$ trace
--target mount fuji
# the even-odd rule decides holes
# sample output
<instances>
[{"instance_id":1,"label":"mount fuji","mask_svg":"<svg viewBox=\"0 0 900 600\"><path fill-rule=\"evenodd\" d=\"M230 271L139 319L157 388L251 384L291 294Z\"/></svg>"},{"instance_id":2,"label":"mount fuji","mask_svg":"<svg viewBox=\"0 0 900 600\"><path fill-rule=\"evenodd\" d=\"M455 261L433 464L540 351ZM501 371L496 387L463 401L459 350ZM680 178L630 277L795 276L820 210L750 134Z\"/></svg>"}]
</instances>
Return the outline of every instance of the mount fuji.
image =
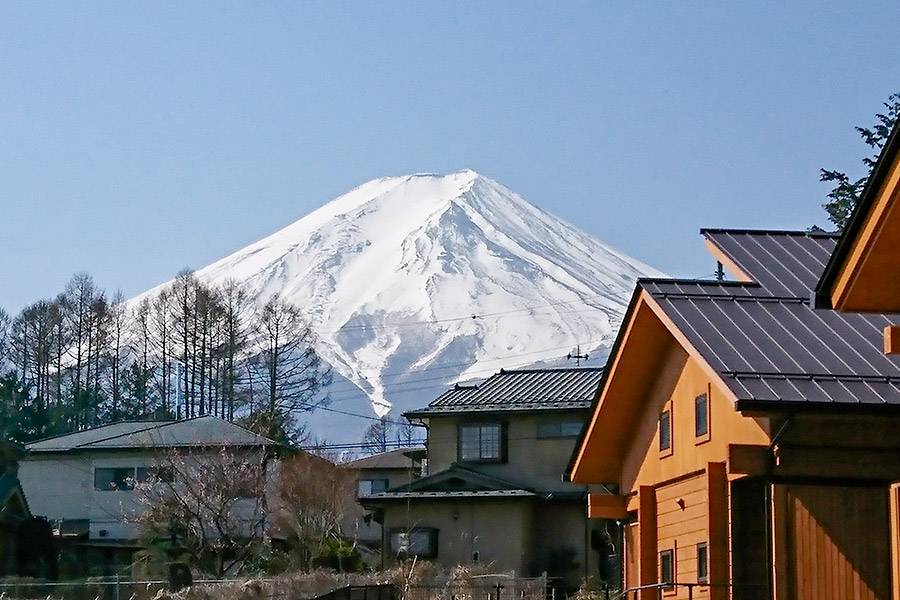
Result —
<instances>
[{"instance_id":1,"label":"mount fuji","mask_svg":"<svg viewBox=\"0 0 900 600\"><path fill-rule=\"evenodd\" d=\"M452 383L487 376L503 368L564 364L568 352L587 353L595 366L602 364L618 329L637 277L663 274L532 205L506 187L469 169L448 175L421 174L372 180L337 198L285 228L196 272L197 278L211 285L231 279L240 283L254 300L263 302L276 293L303 308L318 337L318 352L338 373L331 391L332 410L398 416L405 410L427 404ZM341 432L329 431L327 439L345 438Z\"/></svg>"}]
</instances>

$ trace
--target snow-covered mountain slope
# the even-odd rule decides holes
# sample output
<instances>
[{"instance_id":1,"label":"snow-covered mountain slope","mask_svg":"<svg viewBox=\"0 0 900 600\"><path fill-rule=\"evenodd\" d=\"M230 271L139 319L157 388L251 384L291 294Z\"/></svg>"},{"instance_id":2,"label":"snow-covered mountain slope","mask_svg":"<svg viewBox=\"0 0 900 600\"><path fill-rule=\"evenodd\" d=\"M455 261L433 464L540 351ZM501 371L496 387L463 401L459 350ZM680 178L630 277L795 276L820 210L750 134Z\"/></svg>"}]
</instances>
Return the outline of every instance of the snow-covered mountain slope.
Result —
<instances>
[{"instance_id":1,"label":"snow-covered mountain slope","mask_svg":"<svg viewBox=\"0 0 900 600\"><path fill-rule=\"evenodd\" d=\"M342 376L366 392L376 413L385 414L398 393L422 388L422 381L439 390L455 381L490 375L500 369L557 361L580 344L581 352L606 353L613 339L638 276L661 276L658 271L613 249L594 238L535 207L504 186L469 169L449 175L417 175L379 179L365 183L282 230L196 272L207 283L220 283L230 278L242 283L261 302L276 292L304 308L320 340L319 351ZM426 396L414 403L423 405L434 398Z\"/></svg>"}]
</instances>

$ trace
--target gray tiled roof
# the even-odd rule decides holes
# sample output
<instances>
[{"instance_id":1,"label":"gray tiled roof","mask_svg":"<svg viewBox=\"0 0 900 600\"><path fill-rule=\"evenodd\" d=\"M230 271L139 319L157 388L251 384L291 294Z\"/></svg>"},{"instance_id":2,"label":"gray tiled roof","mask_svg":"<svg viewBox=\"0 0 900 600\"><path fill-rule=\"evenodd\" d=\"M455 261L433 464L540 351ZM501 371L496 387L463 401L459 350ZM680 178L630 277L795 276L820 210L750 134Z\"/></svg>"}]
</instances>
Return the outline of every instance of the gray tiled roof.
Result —
<instances>
[{"instance_id":1,"label":"gray tiled roof","mask_svg":"<svg viewBox=\"0 0 900 600\"><path fill-rule=\"evenodd\" d=\"M561 369L503 370L476 386L459 386L444 393L425 408L407 412L405 416L418 417L438 414L471 412L496 412L573 409L585 409L589 408L602 374L602 368L569 368Z\"/></svg>"},{"instance_id":2,"label":"gray tiled roof","mask_svg":"<svg viewBox=\"0 0 900 600\"><path fill-rule=\"evenodd\" d=\"M420 454L424 456L425 452L425 448L420 446L403 448L383 452L344 463L340 464L341 468L358 469L408 469L414 467L414 462L410 455L413 454Z\"/></svg>"},{"instance_id":3,"label":"gray tiled roof","mask_svg":"<svg viewBox=\"0 0 900 600\"><path fill-rule=\"evenodd\" d=\"M883 354L882 329L897 320L898 316L847 314L810 307L810 293L820 274L811 272L812 267L823 268L834 245L834 236L768 232L753 233L744 231L732 236L717 229L712 242L724 242L732 255L748 271L766 284L748 284L668 280L641 280L638 284L656 300L668 316L735 394L740 409L783 407L828 406L859 409L900 408L900 357ZM782 258L772 267L772 247L792 247L795 262Z\"/></svg>"},{"instance_id":4,"label":"gray tiled roof","mask_svg":"<svg viewBox=\"0 0 900 600\"><path fill-rule=\"evenodd\" d=\"M245 446L267 446L276 445L274 442L217 417L207 415L187 420L158 422L148 421L117 423L34 442L26 446L30 452L53 452L102 449L126 449L166 447Z\"/></svg>"},{"instance_id":5,"label":"gray tiled roof","mask_svg":"<svg viewBox=\"0 0 900 600\"><path fill-rule=\"evenodd\" d=\"M514 498L537 497L535 492L520 485L454 464L447 469L365 498L367 504L377 505L384 502L413 499L500 498Z\"/></svg>"}]
</instances>

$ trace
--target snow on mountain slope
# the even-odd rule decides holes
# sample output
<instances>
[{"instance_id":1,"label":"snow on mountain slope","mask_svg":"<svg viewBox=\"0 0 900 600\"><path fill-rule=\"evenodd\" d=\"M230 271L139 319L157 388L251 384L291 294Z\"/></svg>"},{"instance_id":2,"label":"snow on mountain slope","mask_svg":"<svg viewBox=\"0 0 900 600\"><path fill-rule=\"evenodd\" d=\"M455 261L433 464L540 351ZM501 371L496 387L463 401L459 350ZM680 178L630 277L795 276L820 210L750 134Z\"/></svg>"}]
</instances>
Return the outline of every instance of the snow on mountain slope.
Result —
<instances>
[{"instance_id":1,"label":"snow on mountain slope","mask_svg":"<svg viewBox=\"0 0 900 600\"><path fill-rule=\"evenodd\" d=\"M419 175L385 178L365 183L282 230L196 272L207 283L220 283L230 278L242 283L252 296L262 302L276 292L304 308L320 339L320 353L341 375L366 392L379 416L389 410L396 391L425 379L438 389L454 381L489 375L497 370L557 361L579 344L582 351L606 353L620 324L637 276L661 276L658 271L613 249L594 238L531 205L509 189L468 169L451 175Z\"/></svg>"}]
</instances>

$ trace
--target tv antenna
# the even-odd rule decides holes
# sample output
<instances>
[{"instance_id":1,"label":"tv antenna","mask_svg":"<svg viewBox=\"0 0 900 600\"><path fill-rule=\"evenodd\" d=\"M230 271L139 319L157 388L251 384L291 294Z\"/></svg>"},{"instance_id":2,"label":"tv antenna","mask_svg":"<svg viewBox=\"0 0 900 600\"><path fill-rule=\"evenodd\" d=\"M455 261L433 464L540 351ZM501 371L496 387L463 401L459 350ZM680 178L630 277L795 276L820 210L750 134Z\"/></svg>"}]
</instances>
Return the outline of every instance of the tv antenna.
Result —
<instances>
[{"instance_id":1,"label":"tv antenna","mask_svg":"<svg viewBox=\"0 0 900 600\"><path fill-rule=\"evenodd\" d=\"M580 361L583 360L587 361L589 357L587 353L581 354L580 343L573 352L567 353L567 360L576 359L576 366L580 366Z\"/></svg>"}]
</instances>

